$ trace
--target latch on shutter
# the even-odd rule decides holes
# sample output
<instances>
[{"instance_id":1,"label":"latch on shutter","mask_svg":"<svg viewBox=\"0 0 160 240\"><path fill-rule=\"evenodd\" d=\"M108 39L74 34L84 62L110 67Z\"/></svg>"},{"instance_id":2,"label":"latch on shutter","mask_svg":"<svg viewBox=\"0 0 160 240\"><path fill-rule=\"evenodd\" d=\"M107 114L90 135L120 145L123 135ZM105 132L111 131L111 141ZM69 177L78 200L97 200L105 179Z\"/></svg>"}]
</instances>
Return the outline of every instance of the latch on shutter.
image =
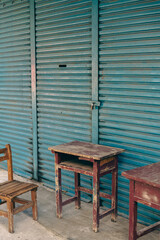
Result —
<instances>
[{"instance_id":1,"label":"latch on shutter","mask_svg":"<svg viewBox=\"0 0 160 240\"><path fill-rule=\"evenodd\" d=\"M95 109L95 108L100 106L100 102L98 101L92 101L91 104L91 110Z\"/></svg>"}]
</instances>

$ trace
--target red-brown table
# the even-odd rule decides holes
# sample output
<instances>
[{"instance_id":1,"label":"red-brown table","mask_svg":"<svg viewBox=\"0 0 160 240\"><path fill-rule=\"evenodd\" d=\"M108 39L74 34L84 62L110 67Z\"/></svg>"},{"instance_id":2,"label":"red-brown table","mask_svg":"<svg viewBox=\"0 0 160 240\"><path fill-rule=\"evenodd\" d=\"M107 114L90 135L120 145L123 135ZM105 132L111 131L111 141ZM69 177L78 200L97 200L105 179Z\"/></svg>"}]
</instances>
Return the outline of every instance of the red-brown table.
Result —
<instances>
[{"instance_id":1,"label":"red-brown table","mask_svg":"<svg viewBox=\"0 0 160 240\"><path fill-rule=\"evenodd\" d=\"M99 220L104 217L110 213L112 213L111 219L115 222L117 211L117 183L118 161L117 155L125 150L117 148L112 147L108 147L96 144L88 143L86 142L74 141L72 142L48 148L55 154L55 173L56 195L56 199L57 217L61 219L62 213L62 206L63 206L72 202L75 201L75 206L77 209L80 208L80 191L87 192L85 193L93 194L93 230L97 233L99 225ZM74 172L75 176L75 196L63 202L62 201L61 176L61 169L62 169ZM108 173L112 173L112 194L103 193L99 191L100 177ZM93 177L93 190L88 189L80 186L80 173ZM111 208L99 215L99 197L107 198L111 200Z\"/></svg>"},{"instance_id":2,"label":"red-brown table","mask_svg":"<svg viewBox=\"0 0 160 240\"><path fill-rule=\"evenodd\" d=\"M144 228L139 231L137 231L137 202L151 207L160 210L160 162L153 164L127 171L121 174L130 180L130 188L129 219L129 240L135 240L140 237L152 231L160 226L160 221L156 223Z\"/></svg>"}]
</instances>

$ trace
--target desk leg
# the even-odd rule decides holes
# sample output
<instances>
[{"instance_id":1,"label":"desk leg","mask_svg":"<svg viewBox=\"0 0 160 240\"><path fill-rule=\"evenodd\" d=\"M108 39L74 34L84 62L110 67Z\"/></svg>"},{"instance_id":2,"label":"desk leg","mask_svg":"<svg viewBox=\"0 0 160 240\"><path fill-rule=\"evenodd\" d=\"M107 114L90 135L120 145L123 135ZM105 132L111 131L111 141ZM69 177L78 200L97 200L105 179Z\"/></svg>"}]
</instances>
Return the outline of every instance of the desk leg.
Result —
<instances>
[{"instance_id":1,"label":"desk leg","mask_svg":"<svg viewBox=\"0 0 160 240\"><path fill-rule=\"evenodd\" d=\"M75 201L75 207L76 209L80 209L81 205L80 200L80 193L79 189L80 185L80 174L75 172L74 175L75 173L75 197L77 197L77 199Z\"/></svg>"},{"instance_id":2,"label":"desk leg","mask_svg":"<svg viewBox=\"0 0 160 240\"><path fill-rule=\"evenodd\" d=\"M132 180L130 180L130 189L129 206L129 240L136 240L137 238L137 202L134 201L134 196L135 186L135 182Z\"/></svg>"},{"instance_id":3,"label":"desk leg","mask_svg":"<svg viewBox=\"0 0 160 240\"><path fill-rule=\"evenodd\" d=\"M99 224L99 184L100 182L99 177L100 169L99 171L100 165L98 161L94 161L96 162L93 162L93 230L94 232L98 232Z\"/></svg>"},{"instance_id":4,"label":"desk leg","mask_svg":"<svg viewBox=\"0 0 160 240\"><path fill-rule=\"evenodd\" d=\"M118 162L116 158L115 161L115 169L112 173L112 194L111 205L113 209L114 207L114 211L111 215L111 221L115 222L116 221L117 213L117 193L118 177Z\"/></svg>"},{"instance_id":5,"label":"desk leg","mask_svg":"<svg viewBox=\"0 0 160 240\"><path fill-rule=\"evenodd\" d=\"M62 217L62 195L61 180L61 169L59 169L58 165L61 161L60 156L58 153L55 153L55 177L56 193L56 205L57 217L60 218Z\"/></svg>"}]
</instances>

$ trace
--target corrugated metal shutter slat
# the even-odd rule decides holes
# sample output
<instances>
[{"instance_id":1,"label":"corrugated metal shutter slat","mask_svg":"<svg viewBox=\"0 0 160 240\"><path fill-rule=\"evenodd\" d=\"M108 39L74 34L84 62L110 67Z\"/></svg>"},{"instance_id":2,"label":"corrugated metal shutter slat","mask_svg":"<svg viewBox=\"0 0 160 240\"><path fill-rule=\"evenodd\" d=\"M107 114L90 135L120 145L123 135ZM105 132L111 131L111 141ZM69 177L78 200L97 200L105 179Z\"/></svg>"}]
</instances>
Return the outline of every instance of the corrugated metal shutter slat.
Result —
<instances>
[{"instance_id":1,"label":"corrugated metal shutter slat","mask_svg":"<svg viewBox=\"0 0 160 240\"><path fill-rule=\"evenodd\" d=\"M37 92L38 114L38 123L39 165L39 180L54 188L54 162L53 155L47 150L49 146L55 145L74 140L91 141L91 112L90 108L91 94L91 0L87 1L44 1L36 1L36 33L37 55ZM68 195L73 195L74 189L73 173L63 172L63 189ZM86 184L89 188L91 185L91 179L82 176L82 185ZM86 198L90 199L85 193Z\"/></svg>"},{"instance_id":2,"label":"corrugated metal shutter slat","mask_svg":"<svg viewBox=\"0 0 160 240\"><path fill-rule=\"evenodd\" d=\"M160 32L159 22L160 6L159 1L100 1L100 80L99 91L101 103L99 121L99 130L100 144L109 145L126 149L126 152L120 156L119 163L119 212L122 214L128 214L129 188L128 181L121 176L121 172L130 169L159 161L160 155L160 129L159 122L160 118L159 109L160 104L159 83L160 48L159 50ZM159 216L158 212L152 209L152 215L151 210L143 206L139 206L139 219L147 224L158 220ZM106 176L103 181L107 183L110 178ZM108 203L104 201L103 204L108 206Z\"/></svg>"},{"instance_id":3,"label":"corrugated metal shutter slat","mask_svg":"<svg viewBox=\"0 0 160 240\"><path fill-rule=\"evenodd\" d=\"M0 101L0 130L1 128L0 137L0 145L2 148L5 144L10 143L12 148L13 156L13 161L14 171L19 174L28 177L32 177L33 168L32 145L32 134L31 91L31 84L30 41L30 20L29 1L26 0L22 2L21 0L15 2L11 1L4 1L0 3L0 86L1 90Z\"/></svg>"}]
</instances>

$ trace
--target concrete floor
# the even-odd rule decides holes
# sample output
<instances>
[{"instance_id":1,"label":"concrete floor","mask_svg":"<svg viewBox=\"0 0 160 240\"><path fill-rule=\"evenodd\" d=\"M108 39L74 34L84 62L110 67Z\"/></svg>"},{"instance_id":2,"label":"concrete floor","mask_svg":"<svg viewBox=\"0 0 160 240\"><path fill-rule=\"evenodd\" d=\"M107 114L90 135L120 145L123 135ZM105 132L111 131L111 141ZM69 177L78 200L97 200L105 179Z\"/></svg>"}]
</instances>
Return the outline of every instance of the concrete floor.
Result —
<instances>
[{"instance_id":1,"label":"concrete floor","mask_svg":"<svg viewBox=\"0 0 160 240\"><path fill-rule=\"evenodd\" d=\"M44 187L41 184L38 191L38 216L39 214L38 222L32 221L32 213L31 209L27 209L27 210L14 216L14 224L15 234L8 234L8 223L6 218L0 217L0 240L5 240L9 239L18 240L28 240L32 239L37 240L65 240L83 240L81 239L90 240L88 239L97 240L128 240L128 220L121 217L118 217L116 224L110 221L110 216L106 217L100 221L100 230L97 234L92 231L92 204L82 202L82 206L80 210L75 210L74 203L64 206L63 211L63 219L57 219L55 213L56 209L55 204L55 193L51 190ZM145 236L138 239L145 240L160 240L160 231L155 231ZM0 175L6 176L6 172L1 170ZM30 199L30 195L27 193L25 197ZM67 199L67 196L63 196L63 199ZM138 229L144 226L138 225ZM22 179L22 178L16 176L15 178Z\"/></svg>"}]
</instances>

